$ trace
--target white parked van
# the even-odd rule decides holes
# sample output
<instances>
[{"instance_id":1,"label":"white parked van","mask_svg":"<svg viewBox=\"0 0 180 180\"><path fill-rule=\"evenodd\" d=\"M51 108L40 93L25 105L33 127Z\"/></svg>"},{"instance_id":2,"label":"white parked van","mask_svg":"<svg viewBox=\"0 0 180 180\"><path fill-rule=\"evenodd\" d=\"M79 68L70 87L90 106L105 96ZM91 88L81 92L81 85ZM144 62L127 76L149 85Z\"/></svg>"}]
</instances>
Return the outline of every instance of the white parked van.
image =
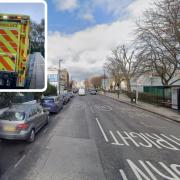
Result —
<instances>
[{"instance_id":1,"label":"white parked van","mask_svg":"<svg viewBox=\"0 0 180 180\"><path fill-rule=\"evenodd\" d=\"M80 88L78 93L80 97L81 96L85 96L86 92L85 94L85 89L84 88Z\"/></svg>"}]
</instances>

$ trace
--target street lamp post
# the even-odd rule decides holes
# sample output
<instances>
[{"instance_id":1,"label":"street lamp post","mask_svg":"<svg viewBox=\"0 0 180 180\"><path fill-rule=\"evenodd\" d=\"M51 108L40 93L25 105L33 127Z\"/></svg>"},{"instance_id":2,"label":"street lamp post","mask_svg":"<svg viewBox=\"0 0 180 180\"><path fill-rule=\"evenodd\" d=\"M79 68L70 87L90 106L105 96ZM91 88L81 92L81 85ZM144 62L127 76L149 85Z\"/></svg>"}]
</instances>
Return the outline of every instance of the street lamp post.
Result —
<instances>
[{"instance_id":1,"label":"street lamp post","mask_svg":"<svg viewBox=\"0 0 180 180\"><path fill-rule=\"evenodd\" d=\"M61 80L61 76L60 78L61 73L60 72L62 59L59 59L59 68L58 72L59 72L58 74L59 78L58 79L59 83L58 81L59 85L58 88L59 86L58 90L59 88L59 96L60 94L61 87L60 89L61 85L61 82L60 84Z\"/></svg>"}]
</instances>

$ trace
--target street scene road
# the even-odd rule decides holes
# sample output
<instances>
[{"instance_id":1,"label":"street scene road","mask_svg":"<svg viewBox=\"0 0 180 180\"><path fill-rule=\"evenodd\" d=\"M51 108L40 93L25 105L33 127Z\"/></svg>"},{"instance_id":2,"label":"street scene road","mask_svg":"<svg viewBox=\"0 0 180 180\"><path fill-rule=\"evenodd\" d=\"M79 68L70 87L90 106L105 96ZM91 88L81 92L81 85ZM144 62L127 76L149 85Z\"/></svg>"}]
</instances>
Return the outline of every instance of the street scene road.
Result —
<instances>
[{"instance_id":1,"label":"street scene road","mask_svg":"<svg viewBox=\"0 0 180 180\"><path fill-rule=\"evenodd\" d=\"M100 95L89 95L83 96L75 96L70 103L65 106L61 112L55 115L51 115L49 125L46 126L37 134L35 143L29 144L24 142L8 141L0 141L0 152L1 156L0 163L0 179L19 180L58 179L84 179L97 180L102 179L113 180L120 179L125 180L129 179L138 180L144 179L149 180L169 179L176 180L180 179L180 158L179 154L180 148L180 132L178 123L148 112L114 100L108 97Z\"/></svg>"},{"instance_id":2,"label":"street scene road","mask_svg":"<svg viewBox=\"0 0 180 180\"><path fill-rule=\"evenodd\" d=\"M51 1L41 0L33 4L30 0L20 3L9 0L9 2L0 2L0 49L0 86L4 89L15 89L12 91L0 90L0 180L180 180L180 61L180 0L91 0L87 1L77 0L55 0ZM19 87L22 91L16 91Z\"/></svg>"}]
</instances>

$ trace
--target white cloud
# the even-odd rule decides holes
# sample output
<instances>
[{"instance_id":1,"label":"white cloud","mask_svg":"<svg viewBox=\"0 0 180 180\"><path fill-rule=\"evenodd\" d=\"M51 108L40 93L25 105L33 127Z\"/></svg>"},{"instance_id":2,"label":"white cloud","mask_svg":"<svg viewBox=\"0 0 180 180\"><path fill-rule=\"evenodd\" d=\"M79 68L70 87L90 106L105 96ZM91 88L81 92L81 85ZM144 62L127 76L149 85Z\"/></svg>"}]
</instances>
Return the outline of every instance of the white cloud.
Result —
<instances>
[{"instance_id":1,"label":"white cloud","mask_svg":"<svg viewBox=\"0 0 180 180\"><path fill-rule=\"evenodd\" d=\"M57 65L57 59L62 57L63 61L63 66L67 68L71 72L69 73L74 77L72 78L83 79L93 74L102 74L102 67L104 63L107 56L110 55L112 49L119 45L123 43L127 44L131 42L134 37L133 31L135 27L134 18L136 13L140 14L144 8L148 6L147 2L143 5L144 0L137 0L126 9L129 11L129 16L127 19L110 23L112 24L97 25L91 28L69 35L62 34L59 32L55 32L50 34L48 40L48 58L49 66ZM141 6L142 8L138 7L140 9L135 13L137 5Z\"/></svg>"},{"instance_id":2,"label":"white cloud","mask_svg":"<svg viewBox=\"0 0 180 180\"><path fill-rule=\"evenodd\" d=\"M58 32L49 35L48 44L48 58L49 66L56 64L58 58L64 59L64 66L68 68L72 74L73 71L73 76L80 76L77 74L84 73L81 75L85 76L102 71L102 67L106 57L110 53L113 48L122 43L127 43L133 38L130 34L131 30L133 27L133 22L129 21L118 21L108 25L99 25L92 28L81 31L71 35L64 35ZM79 71L83 69L85 71ZM76 68L78 71L75 71Z\"/></svg>"},{"instance_id":3,"label":"white cloud","mask_svg":"<svg viewBox=\"0 0 180 180\"><path fill-rule=\"evenodd\" d=\"M128 10L130 13L132 17L137 18L142 16L144 11L153 6L153 2L156 0L135 0L133 3L128 6Z\"/></svg>"},{"instance_id":4,"label":"white cloud","mask_svg":"<svg viewBox=\"0 0 180 180\"><path fill-rule=\"evenodd\" d=\"M124 9L128 2L127 0L91 0L93 5L96 6L98 6L105 10L106 12L111 13L115 15L119 15L123 10L124 12Z\"/></svg>"},{"instance_id":5,"label":"white cloud","mask_svg":"<svg viewBox=\"0 0 180 180\"><path fill-rule=\"evenodd\" d=\"M54 0L54 2L56 6L57 9L61 11L66 11L66 10L70 11L76 9L78 6L78 1L76 0Z\"/></svg>"}]
</instances>

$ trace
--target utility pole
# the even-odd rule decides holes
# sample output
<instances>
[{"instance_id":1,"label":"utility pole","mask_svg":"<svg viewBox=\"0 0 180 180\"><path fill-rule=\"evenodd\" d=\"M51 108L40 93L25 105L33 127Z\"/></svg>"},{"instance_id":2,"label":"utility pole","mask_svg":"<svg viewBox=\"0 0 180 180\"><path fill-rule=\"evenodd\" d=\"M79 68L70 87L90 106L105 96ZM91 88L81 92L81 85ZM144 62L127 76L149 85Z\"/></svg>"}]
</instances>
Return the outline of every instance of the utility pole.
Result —
<instances>
[{"instance_id":1,"label":"utility pole","mask_svg":"<svg viewBox=\"0 0 180 180\"><path fill-rule=\"evenodd\" d=\"M61 67L61 65L62 59L59 59L59 66L58 73L59 71L58 76L59 78L58 79L59 83L58 81L59 87L58 85L59 89L58 87L59 91L59 95L60 95L61 85L61 76L60 78L61 74L61 71L60 73Z\"/></svg>"}]
</instances>

